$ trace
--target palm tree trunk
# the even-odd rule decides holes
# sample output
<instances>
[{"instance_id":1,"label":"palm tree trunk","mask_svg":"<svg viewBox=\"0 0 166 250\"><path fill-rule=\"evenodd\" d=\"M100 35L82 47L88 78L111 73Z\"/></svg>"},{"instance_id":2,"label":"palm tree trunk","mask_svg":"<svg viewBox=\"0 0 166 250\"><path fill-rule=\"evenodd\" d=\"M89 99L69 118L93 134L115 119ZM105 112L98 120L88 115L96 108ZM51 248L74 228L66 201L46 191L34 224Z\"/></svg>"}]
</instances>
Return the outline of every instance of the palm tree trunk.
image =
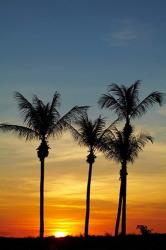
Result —
<instances>
[{"instance_id":1,"label":"palm tree trunk","mask_svg":"<svg viewBox=\"0 0 166 250\"><path fill-rule=\"evenodd\" d=\"M89 168L88 179L87 188L86 203L86 212L85 221L85 225L84 236L87 237L88 237L89 233L89 223L90 207L90 191L91 183L92 169L93 163L89 163Z\"/></svg>"},{"instance_id":2,"label":"palm tree trunk","mask_svg":"<svg viewBox=\"0 0 166 250\"><path fill-rule=\"evenodd\" d=\"M40 238L43 238L44 236L44 158L42 158L40 159L41 163L41 169L40 184Z\"/></svg>"},{"instance_id":3,"label":"palm tree trunk","mask_svg":"<svg viewBox=\"0 0 166 250\"><path fill-rule=\"evenodd\" d=\"M126 198L127 180L127 161L126 161L128 153L129 145L129 138L132 132L132 128L130 124L130 119L128 115L127 114L125 126L123 130L124 132L124 138L125 146L124 150L125 154L125 157L122 164L122 198L123 202L122 203L122 236L126 236Z\"/></svg>"},{"instance_id":4,"label":"palm tree trunk","mask_svg":"<svg viewBox=\"0 0 166 250\"><path fill-rule=\"evenodd\" d=\"M127 169L126 162L123 166L122 182L122 191L123 195L122 193L123 198L122 211L122 236L126 236L126 198L127 192L126 194L127 186L127 173L126 169L127 171L126 167Z\"/></svg>"},{"instance_id":5,"label":"palm tree trunk","mask_svg":"<svg viewBox=\"0 0 166 250\"><path fill-rule=\"evenodd\" d=\"M118 209L116 222L115 231L115 237L118 236L119 227L120 221L121 212L122 206L122 197L123 199L122 194L123 196L122 191L122 179L121 181L120 187L119 198Z\"/></svg>"}]
</instances>

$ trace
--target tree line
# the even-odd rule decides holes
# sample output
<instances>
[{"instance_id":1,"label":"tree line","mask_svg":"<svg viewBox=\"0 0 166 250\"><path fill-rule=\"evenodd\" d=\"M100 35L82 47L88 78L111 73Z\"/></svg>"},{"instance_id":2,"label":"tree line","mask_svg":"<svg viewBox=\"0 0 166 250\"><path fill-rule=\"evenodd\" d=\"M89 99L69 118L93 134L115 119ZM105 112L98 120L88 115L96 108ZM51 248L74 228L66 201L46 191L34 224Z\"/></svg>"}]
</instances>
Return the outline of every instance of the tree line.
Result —
<instances>
[{"instance_id":1,"label":"tree line","mask_svg":"<svg viewBox=\"0 0 166 250\"><path fill-rule=\"evenodd\" d=\"M116 114L117 119L108 126L106 126L106 121L101 115L94 120L91 120L88 115L89 106L75 106L64 115L62 117L58 110L60 103L60 94L55 91L52 101L45 104L34 94L32 102L28 101L21 93L15 91L15 98L17 102L19 111L20 111L23 119L23 126L4 123L0 123L0 131L7 132L12 132L28 140L38 139L41 143L37 149L37 155L40 161L40 225L39 234L40 238L44 238L44 179L45 159L49 154L49 146L48 141L50 137L54 137L61 134L66 130L70 131L74 139L80 146L84 146L88 148L87 162L89 166L87 186L84 236L88 238L89 234L90 200L91 179L93 167L96 157L96 152L101 151L106 158L114 160L119 163L121 167L120 172L120 186L118 208L115 229L115 236L119 235L120 219L121 221L121 235L126 236L126 204L127 172L127 166L129 162L133 163L140 151L142 151L147 142L153 142L153 138L148 134L145 133L135 134L134 127L132 121L143 116L149 109L156 104L163 105L165 98L165 94L157 91L152 92L141 101L139 95L141 81L137 81L129 86L114 84L109 85L107 93L102 95L98 102L100 108L108 109ZM121 130L116 126L123 121L123 127Z\"/></svg>"}]
</instances>

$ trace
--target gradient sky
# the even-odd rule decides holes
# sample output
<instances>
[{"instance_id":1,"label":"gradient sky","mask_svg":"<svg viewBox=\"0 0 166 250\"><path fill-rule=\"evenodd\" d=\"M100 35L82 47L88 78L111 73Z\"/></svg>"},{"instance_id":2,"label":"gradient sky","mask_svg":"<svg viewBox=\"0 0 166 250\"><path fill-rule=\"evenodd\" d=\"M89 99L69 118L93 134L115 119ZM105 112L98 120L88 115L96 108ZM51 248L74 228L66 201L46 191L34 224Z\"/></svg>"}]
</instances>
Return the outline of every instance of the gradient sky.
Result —
<instances>
[{"instance_id":1,"label":"gradient sky","mask_svg":"<svg viewBox=\"0 0 166 250\"><path fill-rule=\"evenodd\" d=\"M108 84L113 82L129 85L138 79L142 80L141 93L142 98L155 89L166 93L166 50L165 46L166 42L166 2L162 0L149 0L145 1L127 0L53 0L0 0L0 122L7 122L21 124L21 120L17 110L17 106L13 96L13 91L18 91L31 100L33 94L37 94L41 98L45 100L51 100L54 91L60 91L62 100L61 113L65 112L75 105L91 105L90 115L94 118L100 113L110 121L115 118L110 111L98 110L97 101L101 94L106 92ZM0 235L15 236L30 236L38 235L39 217L39 162L36 155L37 141L30 143L19 139L13 135L0 133ZM135 122L136 129L148 131L155 139L155 143L147 146L134 165L129 166L128 185L128 233L136 232L136 224L146 224L157 232L166 232L166 122L166 105L161 108L155 107L148 112L144 118ZM57 231L63 231L70 235L83 234L84 224L86 183L88 170L85 160L87 149L79 148L67 132L60 140L50 140L50 154L46 162L45 189L45 217L46 235L50 235ZM92 183L91 203L90 234L97 234L114 233L119 187L119 165L105 159L102 155L98 154L94 168Z\"/></svg>"}]
</instances>

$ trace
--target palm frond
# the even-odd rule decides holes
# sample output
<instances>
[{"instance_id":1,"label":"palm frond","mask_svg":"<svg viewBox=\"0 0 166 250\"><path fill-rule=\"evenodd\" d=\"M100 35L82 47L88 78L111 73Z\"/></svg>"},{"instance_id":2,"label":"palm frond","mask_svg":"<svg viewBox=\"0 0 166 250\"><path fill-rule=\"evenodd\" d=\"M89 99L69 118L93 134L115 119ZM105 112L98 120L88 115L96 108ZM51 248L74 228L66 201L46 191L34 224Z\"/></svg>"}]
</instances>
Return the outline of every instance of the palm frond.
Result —
<instances>
[{"instance_id":1,"label":"palm frond","mask_svg":"<svg viewBox=\"0 0 166 250\"><path fill-rule=\"evenodd\" d=\"M110 129L111 131L111 127L110 125L106 132L105 129L106 120L100 116L96 119L93 121L90 119L89 118L87 113L84 114L86 115L82 115L78 120L74 122L74 126L76 126L76 128L71 127L71 129L70 130L74 138L79 144L81 146L85 146L94 150L104 151L104 145L106 142L107 137L109 134Z\"/></svg>"},{"instance_id":2,"label":"palm frond","mask_svg":"<svg viewBox=\"0 0 166 250\"><path fill-rule=\"evenodd\" d=\"M21 111L24 110L29 109L33 109L33 107L31 103L20 93L19 92L15 92L14 95L15 97L18 102L18 106Z\"/></svg>"},{"instance_id":3,"label":"palm frond","mask_svg":"<svg viewBox=\"0 0 166 250\"><path fill-rule=\"evenodd\" d=\"M107 138L110 134L113 135L113 131L117 128L116 127L115 125L121 120L119 118L117 119L108 126L101 134L100 138L106 137Z\"/></svg>"},{"instance_id":4,"label":"palm frond","mask_svg":"<svg viewBox=\"0 0 166 250\"><path fill-rule=\"evenodd\" d=\"M56 91L54 94L51 105L50 106L49 110L50 116L53 116L55 121L58 121L60 117L60 115L57 109L58 106L59 108L60 104L60 94Z\"/></svg>"},{"instance_id":5,"label":"palm frond","mask_svg":"<svg viewBox=\"0 0 166 250\"><path fill-rule=\"evenodd\" d=\"M102 133L104 128L105 128L105 126L106 122L104 118L101 117L101 115L94 121L93 128L93 132L96 136L97 137L101 136Z\"/></svg>"},{"instance_id":6,"label":"palm frond","mask_svg":"<svg viewBox=\"0 0 166 250\"><path fill-rule=\"evenodd\" d=\"M132 84L130 88L131 88L131 96L133 97L133 101L134 99L137 104L139 101L139 88L141 84L141 82L142 81L138 80L133 84Z\"/></svg>"},{"instance_id":7,"label":"palm frond","mask_svg":"<svg viewBox=\"0 0 166 250\"><path fill-rule=\"evenodd\" d=\"M31 139L39 138L39 134L38 134L33 130L29 128L22 126L16 125L12 125L4 123L3 123L1 124L0 125L0 131L7 132L12 132L16 134L20 137L25 137L27 141L28 140L33 140Z\"/></svg>"},{"instance_id":8,"label":"palm frond","mask_svg":"<svg viewBox=\"0 0 166 250\"><path fill-rule=\"evenodd\" d=\"M63 116L61 117L59 121L61 122L70 123L71 123L78 120L80 117L85 115L89 107L90 106L75 106Z\"/></svg>"},{"instance_id":9,"label":"palm frond","mask_svg":"<svg viewBox=\"0 0 166 250\"><path fill-rule=\"evenodd\" d=\"M141 116L147 112L149 108L153 106L153 105L157 103L161 106L162 105L164 100L165 94L157 91L155 91L150 94L142 101L137 105L131 114L131 118L141 117Z\"/></svg>"},{"instance_id":10,"label":"palm frond","mask_svg":"<svg viewBox=\"0 0 166 250\"><path fill-rule=\"evenodd\" d=\"M43 110L43 109L45 106L42 100L40 99L35 95L34 94L32 102L35 109L36 110Z\"/></svg>"},{"instance_id":11,"label":"palm frond","mask_svg":"<svg viewBox=\"0 0 166 250\"><path fill-rule=\"evenodd\" d=\"M33 126L33 122L36 121L37 114L35 109L33 105L20 93L19 92L15 92L15 97L18 103L18 107L21 112L21 113L23 117L24 123L26 123L31 129Z\"/></svg>"},{"instance_id":12,"label":"palm frond","mask_svg":"<svg viewBox=\"0 0 166 250\"><path fill-rule=\"evenodd\" d=\"M89 107L90 106L84 106L78 107L80 106L76 106L74 107L58 120L53 126L53 132L52 130L53 135L58 135L62 134L63 131L67 129L68 129L68 125L70 124L70 126L72 122L74 122L78 121L81 116L85 116L83 115L86 114L87 110Z\"/></svg>"},{"instance_id":13,"label":"palm frond","mask_svg":"<svg viewBox=\"0 0 166 250\"><path fill-rule=\"evenodd\" d=\"M122 117L123 115L123 108L119 101L114 98L111 94L103 94L99 100L98 103L101 108L107 108L114 111L117 115L118 114L119 117Z\"/></svg>"},{"instance_id":14,"label":"palm frond","mask_svg":"<svg viewBox=\"0 0 166 250\"><path fill-rule=\"evenodd\" d=\"M103 151L105 155L108 159L113 159L118 162L122 162L121 163L124 161L133 163L136 157L138 157L139 152L143 150L144 147L148 141L153 142L153 138L149 135L142 133L139 135L134 135L133 130L128 140L128 143L126 144L124 132L124 130L120 131L115 127L114 131L110 135L107 139L104 146L103 147Z\"/></svg>"},{"instance_id":15,"label":"palm frond","mask_svg":"<svg viewBox=\"0 0 166 250\"><path fill-rule=\"evenodd\" d=\"M135 139L138 145L139 145L142 149L149 140L152 144L154 139L153 138L153 137L147 134L143 133L139 134L141 135L135 136Z\"/></svg>"},{"instance_id":16,"label":"palm frond","mask_svg":"<svg viewBox=\"0 0 166 250\"><path fill-rule=\"evenodd\" d=\"M69 131L72 135L75 141L77 141L80 146L85 146L85 144L82 134L75 128L70 124L67 124L67 127Z\"/></svg>"},{"instance_id":17,"label":"palm frond","mask_svg":"<svg viewBox=\"0 0 166 250\"><path fill-rule=\"evenodd\" d=\"M130 141L128 151L128 162L129 160L132 164L134 161L136 157L137 159L139 152L143 151L143 149L145 146L147 142L149 142L153 143L153 138L149 135L147 135L143 133L139 134L141 135L135 136L133 135L130 139Z\"/></svg>"},{"instance_id":18,"label":"palm frond","mask_svg":"<svg viewBox=\"0 0 166 250\"><path fill-rule=\"evenodd\" d=\"M113 83L111 84L110 84L108 88L108 92L113 92L118 98L120 100L125 98L125 94L126 88L124 85L120 86L117 84Z\"/></svg>"},{"instance_id":19,"label":"palm frond","mask_svg":"<svg viewBox=\"0 0 166 250\"><path fill-rule=\"evenodd\" d=\"M81 129L82 128L89 127L91 123L92 126L92 122L89 118L87 112L83 113L85 114L80 115L80 117L79 118L74 120L73 123L75 125Z\"/></svg>"},{"instance_id":20,"label":"palm frond","mask_svg":"<svg viewBox=\"0 0 166 250\"><path fill-rule=\"evenodd\" d=\"M60 94L56 91L54 94L50 108L50 110L54 110L53 109L60 106Z\"/></svg>"}]
</instances>

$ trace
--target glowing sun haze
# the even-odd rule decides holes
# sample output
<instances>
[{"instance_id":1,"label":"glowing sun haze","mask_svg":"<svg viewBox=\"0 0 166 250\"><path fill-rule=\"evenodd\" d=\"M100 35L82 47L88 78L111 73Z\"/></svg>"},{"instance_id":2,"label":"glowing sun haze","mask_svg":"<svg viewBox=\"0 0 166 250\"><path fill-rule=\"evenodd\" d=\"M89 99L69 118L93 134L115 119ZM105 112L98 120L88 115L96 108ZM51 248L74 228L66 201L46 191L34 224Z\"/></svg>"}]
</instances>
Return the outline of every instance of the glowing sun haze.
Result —
<instances>
[{"instance_id":1,"label":"glowing sun haze","mask_svg":"<svg viewBox=\"0 0 166 250\"><path fill-rule=\"evenodd\" d=\"M66 232L58 231L57 230L54 234L54 236L58 238L63 237L64 237L68 234Z\"/></svg>"}]
</instances>

